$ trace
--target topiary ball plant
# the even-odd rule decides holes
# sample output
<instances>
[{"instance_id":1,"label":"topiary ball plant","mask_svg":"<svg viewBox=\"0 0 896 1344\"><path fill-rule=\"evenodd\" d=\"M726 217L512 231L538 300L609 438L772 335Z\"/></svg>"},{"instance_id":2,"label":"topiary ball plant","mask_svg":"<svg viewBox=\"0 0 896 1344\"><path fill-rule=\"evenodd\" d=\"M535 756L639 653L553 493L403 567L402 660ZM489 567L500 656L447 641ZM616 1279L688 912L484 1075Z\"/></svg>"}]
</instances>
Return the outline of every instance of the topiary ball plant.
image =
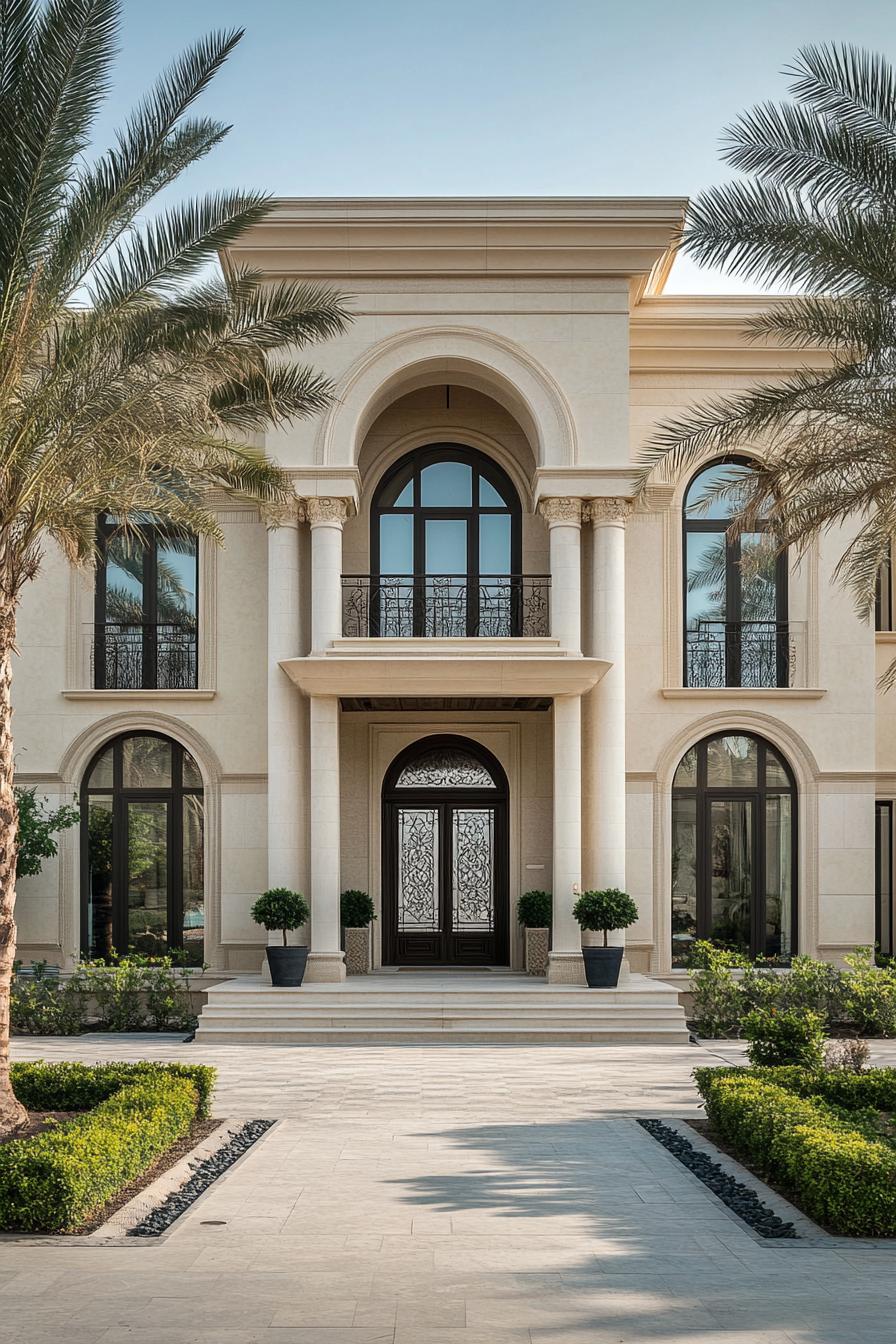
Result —
<instances>
[{"instance_id":1,"label":"topiary ball plant","mask_svg":"<svg viewBox=\"0 0 896 1344\"><path fill-rule=\"evenodd\" d=\"M281 930L283 935L283 946L287 945L287 932L300 927L307 922L310 916L310 909L306 900L301 894L286 888L275 888L264 892L252 906L251 915L254 921L269 930Z\"/></svg>"},{"instance_id":2,"label":"topiary ball plant","mask_svg":"<svg viewBox=\"0 0 896 1344\"><path fill-rule=\"evenodd\" d=\"M626 928L635 923L640 915L634 901L627 893L615 888L596 891L586 891L579 896L573 908L573 915L584 931L603 932L603 945L607 946L607 935L608 931Z\"/></svg>"},{"instance_id":3,"label":"topiary ball plant","mask_svg":"<svg viewBox=\"0 0 896 1344\"><path fill-rule=\"evenodd\" d=\"M344 928L359 928L366 927L377 918L373 901L367 892L359 890L349 889L342 893L340 902L341 908L341 921Z\"/></svg>"},{"instance_id":4,"label":"topiary ball plant","mask_svg":"<svg viewBox=\"0 0 896 1344\"><path fill-rule=\"evenodd\" d=\"M552 922L552 893L543 891L533 890L524 893L518 898L517 907L517 918L520 925L526 928L543 928L550 927Z\"/></svg>"}]
</instances>

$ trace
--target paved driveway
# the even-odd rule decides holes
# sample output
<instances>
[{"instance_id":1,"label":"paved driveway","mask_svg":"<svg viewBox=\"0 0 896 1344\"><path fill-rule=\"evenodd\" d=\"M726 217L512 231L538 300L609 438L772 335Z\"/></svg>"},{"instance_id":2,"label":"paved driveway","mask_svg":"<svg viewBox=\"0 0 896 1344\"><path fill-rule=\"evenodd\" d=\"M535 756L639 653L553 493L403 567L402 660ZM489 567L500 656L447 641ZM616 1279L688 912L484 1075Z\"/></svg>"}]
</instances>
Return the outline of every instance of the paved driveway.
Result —
<instances>
[{"instance_id":1,"label":"paved driveway","mask_svg":"<svg viewBox=\"0 0 896 1344\"><path fill-rule=\"evenodd\" d=\"M642 1341L767 1344L892 1344L896 1333L896 1247L842 1249L759 1243L631 1119L632 1115L687 1115L697 1108L689 1074L696 1063L739 1057L731 1045L713 1051L690 1047L439 1047L345 1048L221 1047L201 1050L201 1059L221 1069L218 1114L283 1117L282 1123L159 1244L129 1243L124 1247L0 1244L0 1339L25 1344L135 1340L145 1344L632 1344ZM154 1037L17 1043L17 1057L200 1059L197 1048Z\"/></svg>"}]
</instances>

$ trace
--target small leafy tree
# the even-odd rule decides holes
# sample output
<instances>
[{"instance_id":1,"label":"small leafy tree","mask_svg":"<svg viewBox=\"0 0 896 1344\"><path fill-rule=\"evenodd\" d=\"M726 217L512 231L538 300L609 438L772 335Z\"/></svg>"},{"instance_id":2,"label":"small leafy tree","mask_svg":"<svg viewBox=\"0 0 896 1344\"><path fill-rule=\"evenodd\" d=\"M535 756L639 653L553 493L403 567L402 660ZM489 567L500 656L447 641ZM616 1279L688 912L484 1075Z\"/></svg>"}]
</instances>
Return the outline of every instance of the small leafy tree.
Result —
<instances>
[{"instance_id":1,"label":"small leafy tree","mask_svg":"<svg viewBox=\"0 0 896 1344\"><path fill-rule=\"evenodd\" d=\"M348 889L342 893L340 901L341 911L341 921L344 928L359 928L366 927L377 918L373 901L367 892L354 889Z\"/></svg>"},{"instance_id":2,"label":"small leafy tree","mask_svg":"<svg viewBox=\"0 0 896 1344\"><path fill-rule=\"evenodd\" d=\"M41 871L44 861L57 855L58 849L57 834L78 824L80 820L80 810L76 807L67 804L52 809L47 798L38 798L36 788L17 787L15 793L18 815L18 827L16 877L37 876Z\"/></svg>"},{"instance_id":3,"label":"small leafy tree","mask_svg":"<svg viewBox=\"0 0 896 1344\"><path fill-rule=\"evenodd\" d=\"M586 891L580 895L573 908L573 915L584 931L603 932L603 945L607 947L607 935L609 931L627 928L638 920L638 910L634 901L627 893L615 888L596 891Z\"/></svg>"},{"instance_id":4,"label":"small leafy tree","mask_svg":"<svg viewBox=\"0 0 896 1344\"><path fill-rule=\"evenodd\" d=\"M533 890L523 893L519 898L517 904L517 919L521 926L528 928L546 928L551 926L552 920L552 893L538 890Z\"/></svg>"},{"instance_id":5,"label":"small leafy tree","mask_svg":"<svg viewBox=\"0 0 896 1344\"><path fill-rule=\"evenodd\" d=\"M253 905L251 915L255 922L264 926L266 930L281 930L283 937L283 945L287 946L287 932L302 926L310 918L310 910L307 902L301 894L285 888L274 888L263 893Z\"/></svg>"}]
</instances>

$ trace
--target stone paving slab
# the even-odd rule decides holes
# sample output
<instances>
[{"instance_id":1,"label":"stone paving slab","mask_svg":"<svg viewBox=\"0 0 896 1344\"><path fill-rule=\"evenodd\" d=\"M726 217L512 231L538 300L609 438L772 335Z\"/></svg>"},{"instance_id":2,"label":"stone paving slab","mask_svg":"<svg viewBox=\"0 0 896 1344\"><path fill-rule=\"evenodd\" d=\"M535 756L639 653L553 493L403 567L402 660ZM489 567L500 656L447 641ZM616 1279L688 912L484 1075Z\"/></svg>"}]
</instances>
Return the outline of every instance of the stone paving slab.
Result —
<instances>
[{"instance_id":1,"label":"stone paving slab","mask_svg":"<svg viewBox=\"0 0 896 1344\"><path fill-rule=\"evenodd\" d=\"M690 1072L698 1064L742 1059L739 1043L715 1042L699 1047L236 1047L196 1048L171 1038L90 1038L16 1041L15 1057L196 1060L218 1066L222 1079L215 1110L220 1115L284 1117L279 1124L160 1241L111 1246L0 1241L0 1342L78 1344L435 1344L642 1344L893 1344L896 1313L896 1246L822 1248L791 1243L762 1244L633 1120L636 1115L686 1116L698 1110ZM873 1047L879 1062L896 1063L894 1042Z\"/></svg>"}]
</instances>

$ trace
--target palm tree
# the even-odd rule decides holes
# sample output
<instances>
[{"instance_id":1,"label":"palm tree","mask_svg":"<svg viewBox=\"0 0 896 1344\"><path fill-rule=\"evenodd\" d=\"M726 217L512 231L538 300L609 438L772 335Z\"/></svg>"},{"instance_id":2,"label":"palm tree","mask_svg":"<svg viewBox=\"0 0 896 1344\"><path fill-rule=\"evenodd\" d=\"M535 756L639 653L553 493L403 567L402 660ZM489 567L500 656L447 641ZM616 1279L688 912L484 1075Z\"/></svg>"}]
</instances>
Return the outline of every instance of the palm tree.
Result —
<instances>
[{"instance_id":1,"label":"palm tree","mask_svg":"<svg viewBox=\"0 0 896 1344\"><path fill-rule=\"evenodd\" d=\"M790 71L793 102L761 105L741 116L725 134L723 158L746 176L698 195L688 210L680 245L701 264L726 266L744 278L798 292L772 303L749 323L748 336L755 341L780 341L804 351L830 350L832 359L823 368L807 366L770 383L702 403L681 416L660 423L641 458L640 486L655 472L670 476L703 459L745 447L767 447L731 527L747 531L763 516L781 548L794 547L797 555L825 530L845 522L855 528L835 571L853 594L857 610L867 619L873 608L877 575L896 529L896 73L884 58L849 47L812 46L801 49ZM896 680L896 663L886 676Z\"/></svg>"},{"instance_id":2,"label":"palm tree","mask_svg":"<svg viewBox=\"0 0 896 1344\"><path fill-rule=\"evenodd\" d=\"M340 331L348 319L342 300L330 290L288 283L261 285L258 275L238 271L222 279L209 268L219 250L265 216L269 198L254 192L222 192L142 216L154 197L223 140L227 126L187 113L241 39L240 31L212 33L176 59L120 129L113 147L92 162L85 159L93 124L106 92L119 23L119 0L0 0L0 1130L18 1127L24 1116L8 1085L9 986L15 943L16 816L10 695L17 610L23 588L38 572L43 548L52 541L76 564L94 559L96 515L114 512L125 536L150 514L178 534L221 535L206 492L222 489L258 503L273 521L291 497L287 479L248 438L264 427L320 411L332 396L328 379L278 356Z\"/></svg>"}]
</instances>

